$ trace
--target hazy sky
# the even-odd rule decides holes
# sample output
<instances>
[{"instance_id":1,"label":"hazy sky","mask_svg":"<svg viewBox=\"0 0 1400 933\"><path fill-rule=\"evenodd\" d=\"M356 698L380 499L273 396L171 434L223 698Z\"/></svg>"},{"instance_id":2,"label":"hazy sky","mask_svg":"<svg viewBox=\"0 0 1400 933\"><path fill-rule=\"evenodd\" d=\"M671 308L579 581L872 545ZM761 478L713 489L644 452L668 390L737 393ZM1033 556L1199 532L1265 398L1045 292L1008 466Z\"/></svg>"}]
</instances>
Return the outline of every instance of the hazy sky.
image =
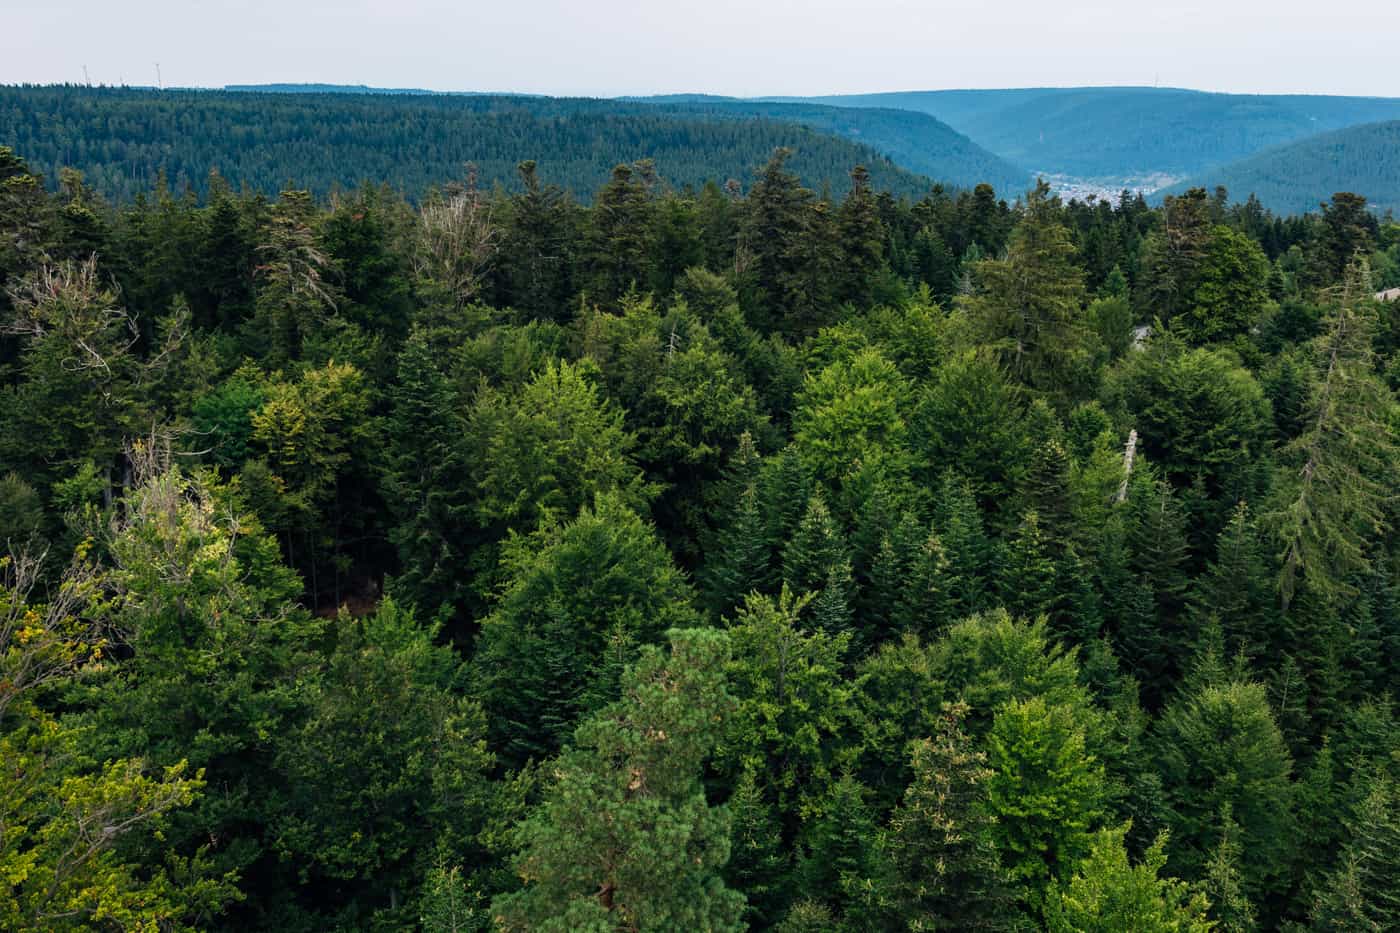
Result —
<instances>
[{"instance_id":1,"label":"hazy sky","mask_svg":"<svg viewBox=\"0 0 1400 933\"><path fill-rule=\"evenodd\" d=\"M1154 84L1243 92L1307 92L1400 96L1400 2L1389 0L1121 0L969 0L957 3L904 0L709 0L699 3L657 0L154 0L5 0L0 23L0 83L82 81L85 64L93 82L155 84L157 60L167 85L214 85L283 81L604 96L689 91L739 95L808 94L940 88L1099 84Z\"/></svg>"}]
</instances>

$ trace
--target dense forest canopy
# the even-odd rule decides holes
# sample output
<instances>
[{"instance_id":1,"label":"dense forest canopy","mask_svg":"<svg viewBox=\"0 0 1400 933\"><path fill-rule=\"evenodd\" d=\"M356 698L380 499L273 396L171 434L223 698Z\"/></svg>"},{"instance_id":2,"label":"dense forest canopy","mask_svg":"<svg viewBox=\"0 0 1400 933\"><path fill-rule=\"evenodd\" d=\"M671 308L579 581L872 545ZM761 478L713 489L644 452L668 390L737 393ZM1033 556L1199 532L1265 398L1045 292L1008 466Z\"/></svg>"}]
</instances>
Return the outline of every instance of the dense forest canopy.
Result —
<instances>
[{"instance_id":1,"label":"dense forest canopy","mask_svg":"<svg viewBox=\"0 0 1400 933\"><path fill-rule=\"evenodd\" d=\"M617 165L584 204L541 162L520 162L510 189L461 178L409 203L405 178L322 193L166 185L108 202L79 170L37 171L80 147L57 123L34 135L44 162L0 145L0 639L0 930L29 930L1108 931L1386 930L1400 927L1400 587L1396 519L1400 306L1372 296L1400 279L1400 229L1345 192L1314 214L1284 217L1195 188L1154 208L1142 198L1062 202L1042 184L1025 193L882 186L893 175L852 165L840 194L804 185L785 149L765 155L737 186L665 187L689 169L644 161ZM143 122L150 95L93 91L105 104L63 118ZM317 133L370 134L321 97L286 113L327 113ZM235 125L250 98L228 95L200 112ZM532 134L544 120L483 105L490 119ZM515 141L518 157L544 156L549 134ZM211 166L181 162L191 182Z\"/></svg>"},{"instance_id":2,"label":"dense forest canopy","mask_svg":"<svg viewBox=\"0 0 1400 933\"><path fill-rule=\"evenodd\" d=\"M917 197L929 188L929 180L894 164L871 148L885 134L898 152L920 151L920 165L942 171L938 180L970 188L980 181L1021 186L1025 176L930 117L888 111L883 114L824 107L657 106L604 100L484 95L377 95L338 93L289 94L111 88L0 86L0 141L22 153L53 182L62 166L80 169L93 190L121 202L153 187L162 172L173 189L205 192L210 170L215 168L233 187L273 195L292 181L322 196L333 189L385 183L413 198L462 174L464 163L473 163L485 188L498 184L519 190L515 165L525 156L537 160L542 176L585 199L606 181L614 165L649 158L661 167L659 179L677 188L747 179L776 146L792 148L794 166L812 183L841 194L848 190L850 166L864 163L880 189ZM869 141L850 142L826 132L832 125Z\"/></svg>"}]
</instances>

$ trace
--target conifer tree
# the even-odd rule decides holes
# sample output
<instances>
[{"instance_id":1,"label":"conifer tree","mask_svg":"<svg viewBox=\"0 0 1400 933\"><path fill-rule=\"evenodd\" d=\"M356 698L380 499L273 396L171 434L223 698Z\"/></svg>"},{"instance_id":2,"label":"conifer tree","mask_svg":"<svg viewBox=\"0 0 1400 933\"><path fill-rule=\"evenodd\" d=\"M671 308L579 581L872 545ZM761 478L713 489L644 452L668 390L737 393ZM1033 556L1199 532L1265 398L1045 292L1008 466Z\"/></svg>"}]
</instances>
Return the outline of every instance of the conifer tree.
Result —
<instances>
[{"instance_id":1,"label":"conifer tree","mask_svg":"<svg viewBox=\"0 0 1400 933\"><path fill-rule=\"evenodd\" d=\"M884 871L877 842L877 823L866 798L867 791L855 777L846 772L833 784L826 798L819 803L815 814L802 828L798 840L802 854L798 864L799 890L807 899L827 904L844 925L853 928L868 928L879 915L883 896Z\"/></svg>"},{"instance_id":2,"label":"conifer tree","mask_svg":"<svg viewBox=\"0 0 1400 933\"><path fill-rule=\"evenodd\" d=\"M909 930L993 930L1007 928L1012 895L1004 880L998 852L992 840L993 820L987 808L987 784L992 775L984 753L977 751L959 726L967 707L955 704L945 707L939 718L939 730L933 738L914 741L911 747L913 779L891 818L881 841L892 872L890 891L894 913Z\"/></svg>"},{"instance_id":3,"label":"conifer tree","mask_svg":"<svg viewBox=\"0 0 1400 933\"><path fill-rule=\"evenodd\" d=\"M985 259L975 266L976 292L964 300L964 307L982 341L994 347L1004 366L1018 381L1041 390L1063 392L1075 379L1074 370L1086 350L1080 312L1085 290L1082 271L1074 262L1075 248L1068 228L1059 220L1060 202L1043 180L1028 194L1024 216L1013 231L1005 259Z\"/></svg>"},{"instance_id":4,"label":"conifer tree","mask_svg":"<svg viewBox=\"0 0 1400 933\"><path fill-rule=\"evenodd\" d=\"M1221 830L1219 842L1206 865L1203 891L1210 906L1209 915L1219 933L1250 933L1257 928L1257 919L1254 908L1244 892L1240 862L1242 855L1239 827L1234 823L1229 805L1225 804L1220 815Z\"/></svg>"},{"instance_id":5,"label":"conifer tree","mask_svg":"<svg viewBox=\"0 0 1400 933\"><path fill-rule=\"evenodd\" d=\"M1370 785L1355 814L1347 823L1349 841L1343 849L1337 867L1319 888L1311 918L1315 930L1390 930L1400 925L1400 891L1396 890L1395 879L1400 876L1400 799L1394 780L1384 773L1369 778Z\"/></svg>"},{"instance_id":6,"label":"conifer tree","mask_svg":"<svg viewBox=\"0 0 1400 933\"><path fill-rule=\"evenodd\" d=\"M1363 260L1349 268L1344 285L1334 294L1327 330L1315 342L1319 375L1308 408L1308 426L1287 448L1289 459L1299 470L1280 509L1270 517L1281 544L1280 600L1286 610L1302 582L1327 601L1354 595L1357 590L1348 577L1368 566L1368 544L1385 526L1386 483L1384 479L1400 454L1393 434L1394 396L1375 376L1372 341L1375 325L1369 270Z\"/></svg>"},{"instance_id":7,"label":"conifer tree","mask_svg":"<svg viewBox=\"0 0 1400 933\"><path fill-rule=\"evenodd\" d=\"M652 192L655 182L654 166L648 160L631 165L616 165L608 182L598 193L584 240L583 265L591 296L604 306L612 306L633 287L639 290L649 284L655 246L654 237Z\"/></svg>"},{"instance_id":8,"label":"conifer tree","mask_svg":"<svg viewBox=\"0 0 1400 933\"><path fill-rule=\"evenodd\" d=\"M1053 541L1042 530L1037 512L1032 511L1025 513L1006 551L1001 568L1001 575L998 585L1002 605L1015 615L1029 618L1048 617L1056 609L1057 591L1057 569L1050 553Z\"/></svg>"},{"instance_id":9,"label":"conifer tree","mask_svg":"<svg viewBox=\"0 0 1400 933\"><path fill-rule=\"evenodd\" d=\"M1266 628L1271 588L1255 523L1246 504L1240 501L1217 541L1215 557L1204 574L1196 578L1190 600L1196 620L1216 619L1225 631L1229 647L1253 655L1272 651L1271 634Z\"/></svg>"},{"instance_id":10,"label":"conifer tree","mask_svg":"<svg viewBox=\"0 0 1400 933\"><path fill-rule=\"evenodd\" d=\"M936 506L935 524L947 558L947 589L950 618L962 618L990 607L988 590L995 578L992 544L985 531L981 514L968 486L951 473L944 476Z\"/></svg>"},{"instance_id":11,"label":"conifer tree","mask_svg":"<svg viewBox=\"0 0 1400 933\"><path fill-rule=\"evenodd\" d=\"M740 930L744 896L726 887L719 874L729 856L729 811L707 803L700 777L732 705L724 689L728 639L716 630L676 630L670 633L670 652L648 646L623 678L621 698L598 712L577 729L574 746L557 760L541 805L515 830L518 849L515 866L525 886L493 900L492 916L506 930L660 931L677 929Z\"/></svg>"},{"instance_id":12,"label":"conifer tree","mask_svg":"<svg viewBox=\"0 0 1400 933\"><path fill-rule=\"evenodd\" d=\"M696 624L692 591L652 528L616 497L604 495L569 523L542 523L533 535L512 537L502 556L503 589L494 609L482 624L472 668L487 712L494 744L512 764L553 753L572 731L579 716L600 708L616 696L618 676L640 646L658 641L669 628Z\"/></svg>"},{"instance_id":13,"label":"conifer tree","mask_svg":"<svg viewBox=\"0 0 1400 933\"><path fill-rule=\"evenodd\" d=\"M783 551L783 569L784 583L796 592L818 592L826 588L834 581L841 589L842 598L847 598L851 571L850 554L844 535L831 514L823 495L819 491L812 494L803 517Z\"/></svg>"},{"instance_id":14,"label":"conifer tree","mask_svg":"<svg viewBox=\"0 0 1400 933\"><path fill-rule=\"evenodd\" d=\"M1186 876L1199 876L1225 830L1219 819L1226 805L1240 832L1242 887L1251 901L1264 907L1263 898L1276 894L1287 865L1293 834L1290 777L1292 762L1261 685L1219 678L1198 679L1199 685L1175 699L1157 724L1158 766L1170 801L1174 867Z\"/></svg>"},{"instance_id":15,"label":"conifer tree","mask_svg":"<svg viewBox=\"0 0 1400 933\"><path fill-rule=\"evenodd\" d=\"M783 846L782 830L764 793L764 788L752 768L745 768L736 780L727 804L732 822L730 857L722 872L725 881L731 888L744 894L747 901L745 920L753 926L767 927L777 922L791 897L791 858Z\"/></svg>"},{"instance_id":16,"label":"conifer tree","mask_svg":"<svg viewBox=\"0 0 1400 933\"><path fill-rule=\"evenodd\" d=\"M837 211L836 225L842 259L841 265L842 283L837 299L862 307L869 305L871 300L871 286L884 263L886 232L880 216L875 196L871 189L869 171L863 166L857 166L850 172L851 188Z\"/></svg>"}]
</instances>

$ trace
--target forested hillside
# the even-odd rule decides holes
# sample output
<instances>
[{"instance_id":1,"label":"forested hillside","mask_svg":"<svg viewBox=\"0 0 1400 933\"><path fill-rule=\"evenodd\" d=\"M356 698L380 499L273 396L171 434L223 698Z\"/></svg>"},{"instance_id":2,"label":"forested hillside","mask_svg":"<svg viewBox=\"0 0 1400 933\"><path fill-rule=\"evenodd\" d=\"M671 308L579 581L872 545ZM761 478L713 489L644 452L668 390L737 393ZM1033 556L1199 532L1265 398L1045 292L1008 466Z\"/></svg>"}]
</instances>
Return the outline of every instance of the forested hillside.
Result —
<instances>
[{"instance_id":1,"label":"forested hillside","mask_svg":"<svg viewBox=\"0 0 1400 933\"><path fill-rule=\"evenodd\" d=\"M592 102L595 106L627 112L640 103L682 118L764 119L796 124L841 136L873 149L904 168L952 186L971 188L983 182L999 190L1018 191L1032 180L1028 172L997 157L930 115L905 109L824 106L805 102L772 103L709 95L693 94L634 98ZM368 93L387 95L439 95L443 92L362 88L358 86L310 85L230 86L228 90L289 93L332 92L349 94ZM559 105L547 98L535 98L536 106L549 109Z\"/></svg>"},{"instance_id":2,"label":"forested hillside","mask_svg":"<svg viewBox=\"0 0 1400 933\"><path fill-rule=\"evenodd\" d=\"M1204 172L1189 183L1179 185L1174 194L1194 186L1225 186L1237 197L1254 194L1265 206L1279 212L1298 213L1316 209L1337 190L1353 190L1364 193L1375 210L1400 213L1400 120L1359 126L1315 136L1291 144L1274 148L1244 160Z\"/></svg>"},{"instance_id":3,"label":"forested hillside","mask_svg":"<svg viewBox=\"0 0 1400 933\"><path fill-rule=\"evenodd\" d=\"M893 107L931 114L998 155L1029 170L1091 178L1122 178L1159 173L1183 177L1252 155L1264 149L1342 127L1400 118L1400 99L1306 95L1246 95L1211 93L1167 88L1109 87L928 91L810 98L810 102L855 107ZM1354 190L1344 185L1335 190Z\"/></svg>"},{"instance_id":4,"label":"forested hillside","mask_svg":"<svg viewBox=\"0 0 1400 933\"><path fill-rule=\"evenodd\" d=\"M165 186L113 205L76 170L47 181L18 152L0 146L0 656L0 930L1099 931L1393 930L1400 926L1400 552L1395 538L1400 309L1370 296L1400 278L1400 230L1345 193L1309 216L1280 216L1193 190L1153 208L1142 198L1064 204L1043 185L1013 200L984 187L904 194L853 164L841 196L817 194L780 149L736 189L671 190L650 179L686 177L667 163L616 166L599 189L570 198L541 164L522 162L512 188L449 184L415 202L374 183L323 197L292 187L271 197L212 178L203 194ZM239 115L255 104L269 133L308 134L294 115L327 114L327 139L402 138L321 97L275 105L249 97L119 94L102 98L113 133L140 135L159 111L171 146L215 128L252 149L264 143ZM482 115L529 133L549 123L485 101ZM79 142L53 123L38 140L64 154ZM543 155L545 137L521 136L520 156Z\"/></svg>"},{"instance_id":5,"label":"forested hillside","mask_svg":"<svg viewBox=\"0 0 1400 933\"><path fill-rule=\"evenodd\" d=\"M659 180L677 188L747 178L776 146L793 148L793 164L817 185L828 184L837 194L847 191L849 167L862 162L880 187L916 197L932 183L899 167L870 149L790 122L688 108L668 109L598 100L527 97L253 93L0 86L0 142L23 152L53 181L61 165L82 169L90 186L111 200L125 201L152 187L162 170L173 189L204 192L212 168L234 187L272 195L291 180L323 196L333 188L352 188L364 181L385 183L413 198L464 173L468 161L476 167L479 185L519 185L514 166L523 158L536 159L541 176L585 198L605 182L614 164L650 158L663 168Z\"/></svg>"}]
</instances>

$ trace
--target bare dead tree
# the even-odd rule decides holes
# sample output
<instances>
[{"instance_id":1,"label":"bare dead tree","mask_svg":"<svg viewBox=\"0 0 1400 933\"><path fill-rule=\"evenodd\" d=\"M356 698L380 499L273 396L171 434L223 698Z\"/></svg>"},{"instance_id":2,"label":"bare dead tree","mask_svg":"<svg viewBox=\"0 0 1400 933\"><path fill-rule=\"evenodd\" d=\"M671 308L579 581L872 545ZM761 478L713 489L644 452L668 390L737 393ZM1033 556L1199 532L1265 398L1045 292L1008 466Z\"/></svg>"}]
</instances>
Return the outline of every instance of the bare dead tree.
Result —
<instances>
[{"instance_id":1,"label":"bare dead tree","mask_svg":"<svg viewBox=\"0 0 1400 933\"><path fill-rule=\"evenodd\" d=\"M466 183L450 186L443 196L424 205L420 213L420 236L415 258L415 271L420 279L444 290L457 310L463 308L479 294L486 274L496 253L498 232L493 220L490 201L479 192L475 167L469 165Z\"/></svg>"},{"instance_id":2,"label":"bare dead tree","mask_svg":"<svg viewBox=\"0 0 1400 933\"><path fill-rule=\"evenodd\" d=\"M1116 498L1117 503L1125 502L1128 494L1129 484L1133 468L1138 437L1136 430L1131 429L1123 454L1124 474Z\"/></svg>"},{"instance_id":3,"label":"bare dead tree","mask_svg":"<svg viewBox=\"0 0 1400 933\"><path fill-rule=\"evenodd\" d=\"M67 676L100 654L106 643L102 621L93 610L99 598L100 576L94 565L84 560L75 560L41 604L34 599L46 555L20 552L0 556L0 722L13 701L45 684Z\"/></svg>"},{"instance_id":4,"label":"bare dead tree","mask_svg":"<svg viewBox=\"0 0 1400 933\"><path fill-rule=\"evenodd\" d=\"M0 325L0 333L32 339L55 338L71 350L71 355L62 360L61 365L70 372L93 371L96 379L112 378L118 360L126 356L141 338L136 318L120 305L115 287L101 281L97 269L97 258L95 253L86 260L44 264L6 291L14 308L11 317Z\"/></svg>"}]
</instances>

